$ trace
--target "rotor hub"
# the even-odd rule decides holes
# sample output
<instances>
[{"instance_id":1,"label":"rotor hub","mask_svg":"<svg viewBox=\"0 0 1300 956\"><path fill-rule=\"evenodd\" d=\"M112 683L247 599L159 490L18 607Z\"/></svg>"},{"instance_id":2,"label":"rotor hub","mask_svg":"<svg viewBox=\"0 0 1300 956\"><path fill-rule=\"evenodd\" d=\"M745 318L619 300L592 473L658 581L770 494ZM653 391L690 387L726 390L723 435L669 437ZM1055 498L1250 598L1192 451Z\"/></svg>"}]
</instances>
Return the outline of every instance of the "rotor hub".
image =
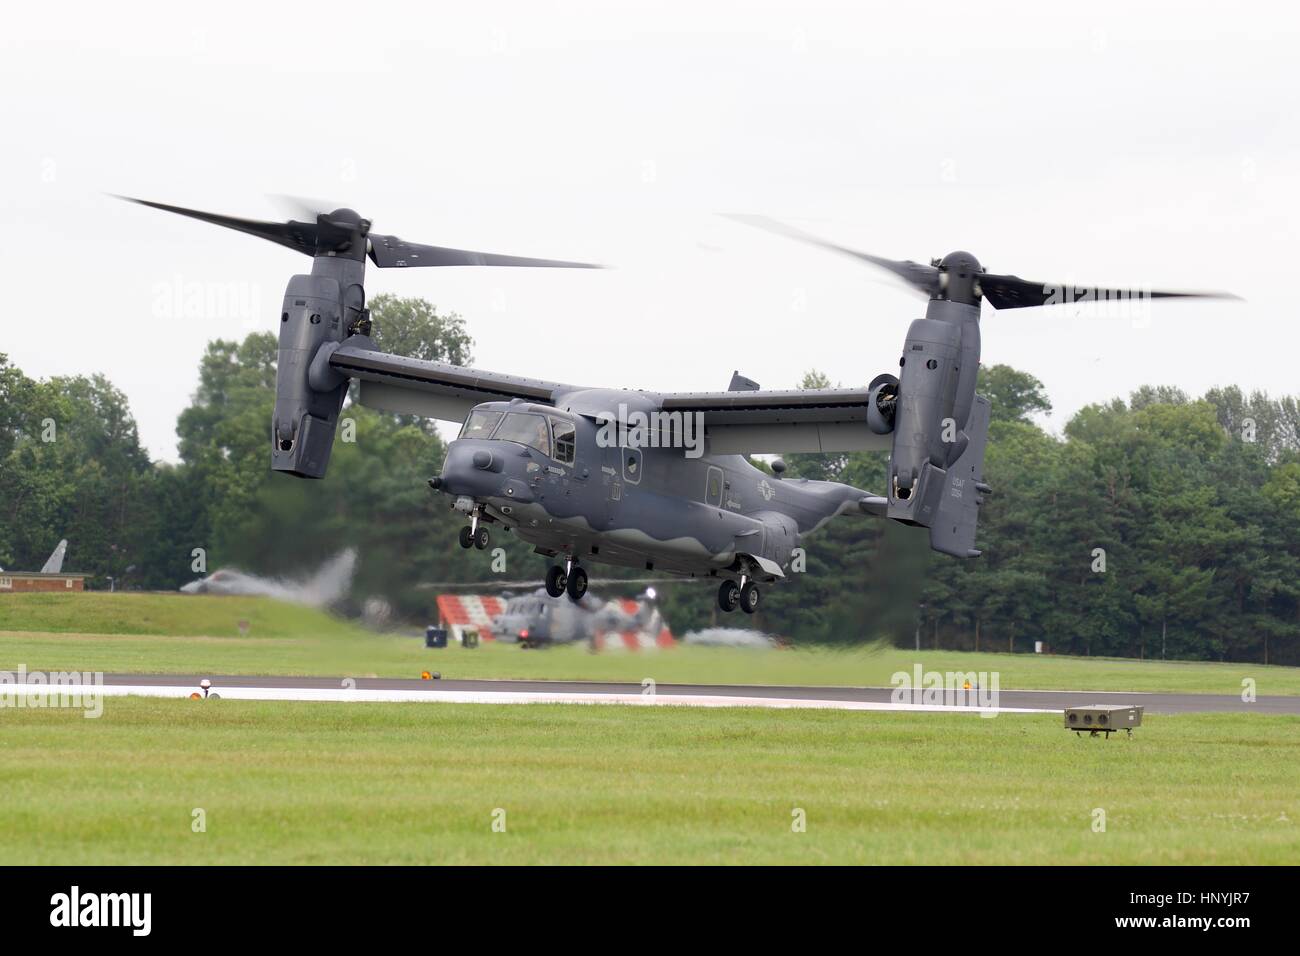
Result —
<instances>
[{"instance_id":1,"label":"rotor hub","mask_svg":"<svg viewBox=\"0 0 1300 956\"><path fill-rule=\"evenodd\" d=\"M973 254L963 251L955 251L949 253L937 263L937 267L953 276L960 278L966 278L981 273L983 269L977 258Z\"/></svg>"},{"instance_id":2,"label":"rotor hub","mask_svg":"<svg viewBox=\"0 0 1300 956\"><path fill-rule=\"evenodd\" d=\"M982 293L978 281L979 277L984 271L978 260L973 254L963 251L954 251L939 259L933 260L932 264L938 272L938 281L939 291L936 297L962 303L978 305Z\"/></svg>"}]
</instances>

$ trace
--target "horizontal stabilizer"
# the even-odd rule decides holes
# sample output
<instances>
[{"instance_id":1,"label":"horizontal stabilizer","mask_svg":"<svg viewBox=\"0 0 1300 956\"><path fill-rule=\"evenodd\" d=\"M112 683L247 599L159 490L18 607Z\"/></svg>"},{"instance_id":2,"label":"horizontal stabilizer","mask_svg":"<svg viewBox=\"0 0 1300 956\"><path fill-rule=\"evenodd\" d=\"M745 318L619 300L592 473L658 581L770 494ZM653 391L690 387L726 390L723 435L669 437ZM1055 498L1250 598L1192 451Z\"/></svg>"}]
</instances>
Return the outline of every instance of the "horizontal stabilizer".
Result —
<instances>
[{"instance_id":1,"label":"horizontal stabilizer","mask_svg":"<svg viewBox=\"0 0 1300 956\"><path fill-rule=\"evenodd\" d=\"M887 517L888 505L888 499L880 496L868 496L860 499L859 504L861 510L865 513L880 517Z\"/></svg>"}]
</instances>

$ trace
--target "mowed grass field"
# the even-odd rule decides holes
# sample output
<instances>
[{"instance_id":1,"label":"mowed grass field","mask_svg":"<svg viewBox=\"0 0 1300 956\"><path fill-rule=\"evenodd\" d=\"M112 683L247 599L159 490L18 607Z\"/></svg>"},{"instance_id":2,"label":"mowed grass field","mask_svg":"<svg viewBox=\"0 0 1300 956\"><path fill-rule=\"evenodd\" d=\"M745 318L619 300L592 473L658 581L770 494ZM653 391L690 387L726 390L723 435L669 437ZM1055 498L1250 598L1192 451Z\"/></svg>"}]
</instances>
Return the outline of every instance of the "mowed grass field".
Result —
<instances>
[{"instance_id":1,"label":"mowed grass field","mask_svg":"<svg viewBox=\"0 0 1300 956\"><path fill-rule=\"evenodd\" d=\"M97 720L75 710L2 708L0 717L0 863L1300 863L1300 720L1251 714L1149 716L1133 738L1080 738L1063 730L1057 715L975 715L599 705L356 704L112 697ZM370 633L327 615L266 600L204 596L84 594L0 597L0 669L148 672L415 676L426 667L445 676L881 685L898 669L998 670L1002 687L1169 690L1239 693L1241 679L1253 676L1263 694L1300 693L1294 669L870 649L847 652L804 650L759 652L695 648L595 655L577 647L525 652L511 645L428 651L418 638ZM201 809L205 832L192 828Z\"/></svg>"},{"instance_id":2,"label":"mowed grass field","mask_svg":"<svg viewBox=\"0 0 1300 956\"><path fill-rule=\"evenodd\" d=\"M487 643L475 649L428 650L416 637L371 633L330 615L261 598L151 594L86 593L0 596L0 669L97 670L113 673L252 674L417 677L423 669L437 671L445 678L514 678L715 683L888 686L892 675L920 664L928 670L999 672L1001 689L1049 689L1167 691L1241 694L1243 680L1252 679L1259 695L1300 694L1300 668L1230 663L1144 661L1010 654L915 651L879 646L849 650L805 649L766 651L687 647L652 653L610 652L596 655L579 646L535 651Z\"/></svg>"},{"instance_id":3,"label":"mowed grass field","mask_svg":"<svg viewBox=\"0 0 1300 956\"><path fill-rule=\"evenodd\" d=\"M1078 737L1063 730L1054 715L974 715L579 705L346 704L108 698L102 718L86 719L78 711L9 709L0 713L0 864L401 863L555 863L1300 864L1300 737L1294 719L1241 715L1150 717L1132 739ZM195 810L202 810L206 832L193 832Z\"/></svg>"}]
</instances>

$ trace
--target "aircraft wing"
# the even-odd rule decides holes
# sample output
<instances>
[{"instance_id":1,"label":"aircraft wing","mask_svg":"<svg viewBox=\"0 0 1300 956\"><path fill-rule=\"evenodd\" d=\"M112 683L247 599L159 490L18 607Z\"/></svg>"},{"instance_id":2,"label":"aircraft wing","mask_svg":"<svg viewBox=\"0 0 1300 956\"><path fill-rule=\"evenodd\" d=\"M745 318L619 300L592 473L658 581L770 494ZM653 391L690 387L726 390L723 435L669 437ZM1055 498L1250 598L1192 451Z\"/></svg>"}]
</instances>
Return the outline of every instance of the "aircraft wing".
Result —
<instances>
[{"instance_id":1,"label":"aircraft wing","mask_svg":"<svg viewBox=\"0 0 1300 956\"><path fill-rule=\"evenodd\" d=\"M710 452L718 454L743 454L888 450L891 445L891 436L874 434L867 426L868 389L858 388L729 391L717 392L671 393L662 396L661 407L665 412L702 413Z\"/></svg>"},{"instance_id":2,"label":"aircraft wing","mask_svg":"<svg viewBox=\"0 0 1300 956\"><path fill-rule=\"evenodd\" d=\"M329 358L330 368L360 382L360 400L363 405L401 414L411 414L461 423L475 405L489 401L507 401L515 398L550 405L557 389L567 387L556 383L394 355L355 345L343 344L333 351Z\"/></svg>"},{"instance_id":3,"label":"aircraft wing","mask_svg":"<svg viewBox=\"0 0 1300 956\"><path fill-rule=\"evenodd\" d=\"M888 450L891 437L876 435L865 425L869 396L867 388L669 393L659 398L664 412L702 413L711 453L736 454ZM360 403L386 411L460 422L481 402L520 399L541 404L554 404L557 395L575 391L570 385L394 355L356 344L342 344L330 354L329 365L333 370L360 381Z\"/></svg>"}]
</instances>

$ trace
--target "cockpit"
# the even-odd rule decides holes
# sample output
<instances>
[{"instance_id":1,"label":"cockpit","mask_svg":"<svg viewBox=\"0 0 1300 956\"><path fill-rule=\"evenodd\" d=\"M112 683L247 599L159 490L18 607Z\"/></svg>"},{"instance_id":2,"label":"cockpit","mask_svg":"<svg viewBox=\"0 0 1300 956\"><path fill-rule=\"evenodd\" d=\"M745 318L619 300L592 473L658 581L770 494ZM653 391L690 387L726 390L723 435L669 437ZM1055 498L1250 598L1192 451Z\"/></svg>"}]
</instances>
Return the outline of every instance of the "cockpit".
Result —
<instances>
[{"instance_id":1,"label":"cockpit","mask_svg":"<svg viewBox=\"0 0 1300 956\"><path fill-rule=\"evenodd\" d=\"M529 410L495 409L488 407L479 407L470 412L458 437L463 438L510 441L527 446L563 464L573 464L576 450L576 430L574 422L562 414Z\"/></svg>"}]
</instances>

